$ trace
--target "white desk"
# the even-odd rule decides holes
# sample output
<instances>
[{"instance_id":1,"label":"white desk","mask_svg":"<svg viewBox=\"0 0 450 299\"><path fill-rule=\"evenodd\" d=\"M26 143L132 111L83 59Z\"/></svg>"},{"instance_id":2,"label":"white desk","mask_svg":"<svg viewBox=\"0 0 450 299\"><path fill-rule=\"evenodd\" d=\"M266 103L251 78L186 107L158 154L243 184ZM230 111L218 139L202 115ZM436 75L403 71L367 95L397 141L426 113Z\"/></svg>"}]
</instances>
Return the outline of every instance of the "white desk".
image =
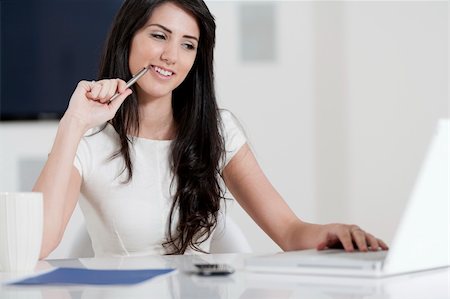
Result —
<instances>
[{"instance_id":1,"label":"white desk","mask_svg":"<svg viewBox=\"0 0 450 299\"><path fill-rule=\"evenodd\" d=\"M188 256L154 256L138 258L114 258L100 259L96 258L40 261L36 268L36 272L54 267L73 267L106 269L178 268L177 272L150 280L143 283L131 286L68 286L22 287L0 286L0 298L47 299L52 299L135 298L161 298L226 299L230 298L247 299L290 299L297 298L344 299L352 298L376 299L385 298L414 299L419 298L446 299L450 298L449 290L450 278L450 268L380 279L345 278L316 276L283 275L259 274L248 272L243 269L244 254L216 254L212 255ZM222 262L232 264L237 270L235 274L227 277L202 277L186 274L183 270L194 262ZM18 276L0 272L0 282L17 277Z\"/></svg>"}]
</instances>

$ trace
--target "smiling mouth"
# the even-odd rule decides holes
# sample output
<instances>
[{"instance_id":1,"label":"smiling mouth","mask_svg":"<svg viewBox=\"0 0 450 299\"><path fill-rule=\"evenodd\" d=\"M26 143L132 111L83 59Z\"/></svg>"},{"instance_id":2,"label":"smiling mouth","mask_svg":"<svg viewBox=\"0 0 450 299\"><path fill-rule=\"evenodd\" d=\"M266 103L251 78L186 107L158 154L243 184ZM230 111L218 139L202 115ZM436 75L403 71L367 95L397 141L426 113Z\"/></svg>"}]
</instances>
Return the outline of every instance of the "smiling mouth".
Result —
<instances>
[{"instance_id":1,"label":"smiling mouth","mask_svg":"<svg viewBox=\"0 0 450 299\"><path fill-rule=\"evenodd\" d=\"M157 73L162 76L166 78L169 78L175 74L174 72L167 70L157 66L151 65L152 69Z\"/></svg>"}]
</instances>

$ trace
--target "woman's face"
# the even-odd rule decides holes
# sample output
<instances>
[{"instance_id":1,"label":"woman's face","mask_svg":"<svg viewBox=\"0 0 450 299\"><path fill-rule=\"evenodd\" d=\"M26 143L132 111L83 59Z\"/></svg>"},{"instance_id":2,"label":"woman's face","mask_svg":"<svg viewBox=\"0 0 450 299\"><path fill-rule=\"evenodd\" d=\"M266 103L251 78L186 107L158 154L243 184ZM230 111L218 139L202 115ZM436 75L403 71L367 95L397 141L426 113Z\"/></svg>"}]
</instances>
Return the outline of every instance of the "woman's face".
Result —
<instances>
[{"instance_id":1,"label":"woman's face","mask_svg":"<svg viewBox=\"0 0 450 299\"><path fill-rule=\"evenodd\" d=\"M130 73L135 74L145 66L149 66L149 71L137 82L138 96L153 99L167 96L171 96L172 91L182 83L193 65L196 55L200 34L198 25L195 18L190 14L178 6L170 2L167 2L155 8L145 26L135 33L131 43L129 58Z\"/></svg>"}]
</instances>

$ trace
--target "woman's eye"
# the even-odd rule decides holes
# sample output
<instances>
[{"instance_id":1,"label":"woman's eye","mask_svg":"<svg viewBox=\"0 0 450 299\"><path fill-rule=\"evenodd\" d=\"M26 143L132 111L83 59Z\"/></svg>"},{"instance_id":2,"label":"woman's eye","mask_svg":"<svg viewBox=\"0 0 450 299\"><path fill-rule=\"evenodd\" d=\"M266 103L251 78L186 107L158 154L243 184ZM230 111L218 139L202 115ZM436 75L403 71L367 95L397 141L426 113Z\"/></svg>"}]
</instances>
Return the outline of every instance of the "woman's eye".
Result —
<instances>
[{"instance_id":1,"label":"woman's eye","mask_svg":"<svg viewBox=\"0 0 450 299\"><path fill-rule=\"evenodd\" d=\"M195 46L191 44L187 43L183 44L183 47L187 49L188 50L194 50L195 48Z\"/></svg>"},{"instance_id":2,"label":"woman's eye","mask_svg":"<svg viewBox=\"0 0 450 299\"><path fill-rule=\"evenodd\" d=\"M165 38L165 36L163 34L153 33L151 35L153 38L158 39L164 40Z\"/></svg>"}]
</instances>

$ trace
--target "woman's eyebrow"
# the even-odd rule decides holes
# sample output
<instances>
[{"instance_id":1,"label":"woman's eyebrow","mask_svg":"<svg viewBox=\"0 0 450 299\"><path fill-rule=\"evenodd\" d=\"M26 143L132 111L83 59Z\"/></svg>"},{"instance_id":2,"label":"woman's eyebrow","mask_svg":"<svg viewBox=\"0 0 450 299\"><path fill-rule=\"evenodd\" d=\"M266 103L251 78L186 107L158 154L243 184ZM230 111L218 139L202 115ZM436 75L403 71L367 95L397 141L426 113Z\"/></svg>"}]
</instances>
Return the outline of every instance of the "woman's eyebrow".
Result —
<instances>
[{"instance_id":1,"label":"woman's eyebrow","mask_svg":"<svg viewBox=\"0 0 450 299\"><path fill-rule=\"evenodd\" d=\"M152 26L156 26L170 33L173 33L171 32L173 31L168 28L160 24L149 24L148 27ZM195 41L199 42L198 38L194 36L188 35L183 35L184 38L187 38L197 40Z\"/></svg>"}]
</instances>

